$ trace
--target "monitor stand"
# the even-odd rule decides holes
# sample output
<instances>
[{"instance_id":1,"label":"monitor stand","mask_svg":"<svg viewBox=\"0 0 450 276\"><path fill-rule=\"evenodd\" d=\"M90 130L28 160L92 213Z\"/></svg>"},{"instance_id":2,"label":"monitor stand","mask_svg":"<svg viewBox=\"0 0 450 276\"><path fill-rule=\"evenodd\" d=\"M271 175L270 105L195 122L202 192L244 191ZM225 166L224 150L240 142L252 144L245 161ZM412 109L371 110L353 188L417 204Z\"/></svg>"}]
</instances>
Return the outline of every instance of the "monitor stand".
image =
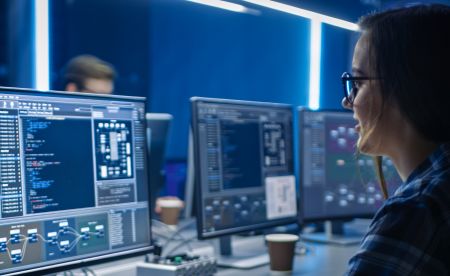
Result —
<instances>
[{"instance_id":1,"label":"monitor stand","mask_svg":"<svg viewBox=\"0 0 450 276\"><path fill-rule=\"evenodd\" d=\"M325 233L302 234L301 237L303 241L307 241L312 242L330 244L334 244L347 246L348 245L355 245L360 244L365 234L367 227L363 229L349 229L351 227L345 227L346 228L344 231L344 220L333 220L331 221L325 221ZM355 230L360 230L356 232Z\"/></svg>"},{"instance_id":2,"label":"monitor stand","mask_svg":"<svg viewBox=\"0 0 450 276\"><path fill-rule=\"evenodd\" d=\"M213 239L214 249L214 254L217 259L217 264L221 266L242 269L248 269L268 264L270 263L269 256L265 247L258 248L254 250L250 250L246 249L236 248L241 246L235 246L233 253L233 250L231 240L231 236L227 236ZM245 238L236 242L238 243L242 242L243 247L247 248L251 248L253 246L245 246ZM252 244L254 245L254 241Z\"/></svg>"}]
</instances>

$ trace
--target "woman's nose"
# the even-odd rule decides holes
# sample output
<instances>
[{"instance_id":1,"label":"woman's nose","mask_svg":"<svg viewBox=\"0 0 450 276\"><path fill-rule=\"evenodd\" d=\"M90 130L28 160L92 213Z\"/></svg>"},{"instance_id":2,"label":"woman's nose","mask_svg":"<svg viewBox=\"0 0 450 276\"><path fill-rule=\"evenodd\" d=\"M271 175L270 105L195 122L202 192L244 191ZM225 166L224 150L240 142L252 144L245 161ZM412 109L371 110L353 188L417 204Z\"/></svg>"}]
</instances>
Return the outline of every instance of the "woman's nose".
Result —
<instances>
[{"instance_id":1,"label":"woman's nose","mask_svg":"<svg viewBox=\"0 0 450 276\"><path fill-rule=\"evenodd\" d=\"M342 101L342 106L347 109L352 109L353 105L349 103L346 97L344 97Z\"/></svg>"}]
</instances>

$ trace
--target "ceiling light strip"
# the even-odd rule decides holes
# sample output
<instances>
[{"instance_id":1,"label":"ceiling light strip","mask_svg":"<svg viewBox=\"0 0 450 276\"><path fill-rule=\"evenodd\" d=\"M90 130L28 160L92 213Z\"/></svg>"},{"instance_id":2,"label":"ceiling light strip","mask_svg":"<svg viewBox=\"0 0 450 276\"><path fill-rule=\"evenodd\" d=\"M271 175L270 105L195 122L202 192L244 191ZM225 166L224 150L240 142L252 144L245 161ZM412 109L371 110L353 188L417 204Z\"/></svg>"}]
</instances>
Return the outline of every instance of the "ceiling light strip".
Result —
<instances>
[{"instance_id":1,"label":"ceiling light strip","mask_svg":"<svg viewBox=\"0 0 450 276\"><path fill-rule=\"evenodd\" d=\"M339 27L350 30L354 31L358 30L358 26L356 24L346 21L335 18L321 14L302 9L291 6L273 1L267 0L242 0L244 1L263 6L295 15L311 19L312 20L317 20L321 22Z\"/></svg>"},{"instance_id":2,"label":"ceiling light strip","mask_svg":"<svg viewBox=\"0 0 450 276\"><path fill-rule=\"evenodd\" d=\"M236 12L245 13L252 13L254 10L246 8L246 7L241 5L228 2L219 0L186 0L193 2L211 6Z\"/></svg>"}]
</instances>

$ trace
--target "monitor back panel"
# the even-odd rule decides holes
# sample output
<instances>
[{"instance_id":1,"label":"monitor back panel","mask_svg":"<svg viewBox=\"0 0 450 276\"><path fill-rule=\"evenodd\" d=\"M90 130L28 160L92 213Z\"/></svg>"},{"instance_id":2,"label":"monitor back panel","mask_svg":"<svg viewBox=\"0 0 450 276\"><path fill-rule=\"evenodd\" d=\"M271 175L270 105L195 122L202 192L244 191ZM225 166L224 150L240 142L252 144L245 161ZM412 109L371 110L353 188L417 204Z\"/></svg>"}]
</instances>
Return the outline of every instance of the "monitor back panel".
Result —
<instances>
[{"instance_id":1,"label":"monitor back panel","mask_svg":"<svg viewBox=\"0 0 450 276\"><path fill-rule=\"evenodd\" d=\"M147 126L147 142L150 158L148 164L151 194L151 206L154 206L160 190L164 188L165 177L164 168L165 154L167 142L168 142L170 126L173 118L171 114L150 113L146 114ZM153 218L156 214L153 207L152 210Z\"/></svg>"},{"instance_id":2,"label":"monitor back panel","mask_svg":"<svg viewBox=\"0 0 450 276\"><path fill-rule=\"evenodd\" d=\"M353 118L353 112L341 110L331 111L315 111L299 108L299 126L300 174L301 200L300 204L303 220L319 220L345 218L351 218L361 216L371 216L378 210L384 201L375 169L375 162L374 157L360 154L358 159L356 153L359 134L354 131L357 123ZM402 182L392 161L388 158L383 157L382 168L387 184L389 195L393 195Z\"/></svg>"},{"instance_id":3,"label":"monitor back panel","mask_svg":"<svg viewBox=\"0 0 450 276\"><path fill-rule=\"evenodd\" d=\"M40 92L27 90L0 88L0 165L1 205L0 216L0 274L41 269L57 268L62 264L74 264L128 253L149 251L151 245L148 197L147 155L145 139L145 101L141 98L105 96L90 96L73 93Z\"/></svg>"},{"instance_id":4,"label":"monitor back panel","mask_svg":"<svg viewBox=\"0 0 450 276\"><path fill-rule=\"evenodd\" d=\"M295 222L297 216L292 124L292 107L287 105L195 98L192 101L192 123L194 138L194 152L196 173L197 207L197 218L199 226L199 238L207 238Z\"/></svg>"}]
</instances>

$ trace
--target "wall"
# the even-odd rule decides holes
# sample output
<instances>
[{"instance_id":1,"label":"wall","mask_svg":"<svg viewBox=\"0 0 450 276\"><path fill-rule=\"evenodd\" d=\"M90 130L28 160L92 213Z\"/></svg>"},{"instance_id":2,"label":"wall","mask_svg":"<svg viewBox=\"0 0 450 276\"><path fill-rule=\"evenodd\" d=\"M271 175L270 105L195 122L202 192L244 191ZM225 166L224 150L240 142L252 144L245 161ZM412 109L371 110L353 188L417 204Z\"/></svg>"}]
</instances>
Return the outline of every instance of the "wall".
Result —
<instances>
[{"instance_id":1,"label":"wall","mask_svg":"<svg viewBox=\"0 0 450 276\"><path fill-rule=\"evenodd\" d=\"M296 106L308 104L309 80L310 28L310 20L258 6L253 6L262 12L261 16L237 13L186 1L154 0L152 4L151 21L151 93L150 98L151 112L161 112L174 114L174 121L171 139L167 154L169 158L186 158L187 142L190 114L189 98L195 96L286 103ZM348 40L351 32L323 24L323 29L321 85L322 89L321 106L328 108L339 108L343 95L340 77L348 68L349 61Z\"/></svg>"},{"instance_id":2,"label":"wall","mask_svg":"<svg viewBox=\"0 0 450 276\"><path fill-rule=\"evenodd\" d=\"M68 60L80 54L91 54L113 64L118 72L118 76L115 82L115 94L147 97L149 90L150 60L150 48L149 44L150 34L150 0L144 0L70 0L66 1L56 0L51 0L51 55L52 89L63 89L61 78L61 74Z\"/></svg>"},{"instance_id":3,"label":"wall","mask_svg":"<svg viewBox=\"0 0 450 276\"><path fill-rule=\"evenodd\" d=\"M351 62L353 55L353 51L348 50L354 48L355 39L354 38L358 36L355 32L340 28L332 25L322 24L322 48L321 71L321 88L320 107L326 109L339 109L343 107L341 103L344 96L344 92L341 77L344 72L351 72Z\"/></svg>"},{"instance_id":4,"label":"wall","mask_svg":"<svg viewBox=\"0 0 450 276\"><path fill-rule=\"evenodd\" d=\"M262 11L260 16L237 13L182 0L50 0L51 89L62 89L61 73L64 66L70 58L80 54L93 54L115 65L119 74L116 84L116 94L141 96L148 97L148 111L174 114L174 121L168 153L168 158L185 158L187 153L187 141L190 116L189 97L196 96L285 103L296 106L308 104L309 80L310 20L248 3L250 7ZM29 0L9 0L4 9L8 9L8 82L10 86L33 87L34 81L33 69L32 8ZM321 108L341 108L340 103L343 95L340 77L344 71L350 70L349 64L352 32L323 24L321 76ZM338 7L327 0L321 0L325 5L302 2L300 7L315 9L329 15L347 16L347 20L356 21L361 7L352 3L358 0L344 0Z\"/></svg>"},{"instance_id":5,"label":"wall","mask_svg":"<svg viewBox=\"0 0 450 276\"><path fill-rule=\"evenodd\" d=\"M291 15L287 16L278 12L266 11L260 16L238 13L189 2L159 1L153 1L151 37L152 44L151 111L170 113L174 115L174 121L168 154L169 158L185 157L187 152L187 141L190 113L189 98L194 96L288 103L303 105L307 102L309 58L309 20Z\"/></svg>"},{"instance_id":6,"label":"wall","mask_svg":"<svg viewBox=\"0 0 450 276\"><path fill-rule=\"evenodd\" d=\"M7 9L8 5L7 1L0 1L0 86L8 86L8 63L7 58L8 56L7 51L8 47L7 22Z\"/></svg>"},{"instance_id":7,"label":"wall","mask_svg":"<svg viewBox=\"0 0 450 276\"><path fill-rule=\"evenodd\" d=\"M5 85L16 87L29 88L33 88L35 83L34 72L34 44L33 1L27 0L8 0L4 7L7 11L7 15L6 20L7 28L6 32L7 36L7 64L8 76Z\"/></svg>"}]
</instances>

